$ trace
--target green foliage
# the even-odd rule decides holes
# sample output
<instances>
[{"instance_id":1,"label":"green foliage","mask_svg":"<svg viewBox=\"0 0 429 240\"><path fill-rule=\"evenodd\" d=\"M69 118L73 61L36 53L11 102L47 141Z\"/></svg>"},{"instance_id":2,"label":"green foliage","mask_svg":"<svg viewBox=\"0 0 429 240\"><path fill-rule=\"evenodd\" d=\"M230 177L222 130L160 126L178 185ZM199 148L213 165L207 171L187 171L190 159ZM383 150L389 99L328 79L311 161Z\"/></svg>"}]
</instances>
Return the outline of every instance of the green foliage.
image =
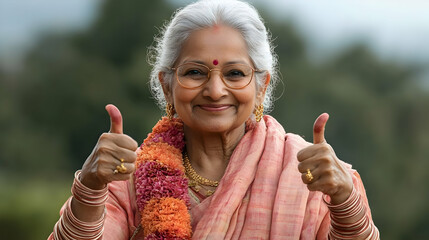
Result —
<instances>
[{"instance_id":1,"label":"green foliage","mask_svg":"<svg viewBox=\"0 0 429 240\"><path fill-rule=\"evenodd\" d=\"M147 63L147 47L153 42L153 37L173 11L172 7L164 1L119 1L107 0L103 5L99 18L89 30L68 36L45 36L28 55L23 70L15 74L0 73L0 124L6 127L0 136L0 171L1 181L0 224L7 239L42 239L47 237L57 219L60 206L67 199L74 171L81 167L101 133L109 129L109 118L103 107L111 102L121 109L124 119L124 131L140 143L162 114L150 95L147 83L150 69ZM279 85L277 95L281 97L272 113L285 127L286 131L303 135L311 142L313 122L320 113L327 112L331 115L326 132L327 139L341 159L352 164L360 173L366 186L374 219L385 239L419 239L429 234L425 224L429 221L428 196L423 189L428 189L427 174L429 150L428 126L429 118L429 94L418 83L419 66L408 65L378 58L363 44L354 46L321 63L316 64L307 59L305 42L291 24L272 19L266 14L265 19L272 33L280 61L280 68L283 78L283 85Z\"/></svg>"},{"instance_id":2,"label":"green foliage","mask_svg":"<svg viewBox=\"0 0 429 240\"><path fill-rule=\"evenodd\" d=\"M14 178L10 175L3 175L0 180L0 187L2 190L0 193L1 202L0 200L0 230L2 233L2 239L46 239L52 231L54 225L58 219L61 206L66 201L70 194L70 189L71 183L69 178L64 179L57 177L55 182L32 178L30 182L24 178ZM13 184L8 180L13 179Z\"/></svg>"}]
</instances>

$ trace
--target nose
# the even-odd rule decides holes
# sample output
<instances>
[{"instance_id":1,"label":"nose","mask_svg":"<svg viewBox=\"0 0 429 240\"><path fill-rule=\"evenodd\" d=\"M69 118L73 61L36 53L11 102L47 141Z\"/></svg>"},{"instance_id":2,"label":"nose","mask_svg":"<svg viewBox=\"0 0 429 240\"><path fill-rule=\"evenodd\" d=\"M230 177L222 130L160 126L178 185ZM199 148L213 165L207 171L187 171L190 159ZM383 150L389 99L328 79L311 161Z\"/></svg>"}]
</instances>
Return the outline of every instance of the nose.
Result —
<instances>
[{"instance_id":1,"label":"nose","mask_svg":"<svg viewBox=\"0 0 429 240\"><path fill-rule=\"evenodd\" d=\"M219 71L211 71L210 73L208 82L205 84L203 92L203 96L208 97L209 97L213 100L219 100L223 97L227 95L227 88L223 81L222 82L221 76Z\"/></svg>"}]
</instances>

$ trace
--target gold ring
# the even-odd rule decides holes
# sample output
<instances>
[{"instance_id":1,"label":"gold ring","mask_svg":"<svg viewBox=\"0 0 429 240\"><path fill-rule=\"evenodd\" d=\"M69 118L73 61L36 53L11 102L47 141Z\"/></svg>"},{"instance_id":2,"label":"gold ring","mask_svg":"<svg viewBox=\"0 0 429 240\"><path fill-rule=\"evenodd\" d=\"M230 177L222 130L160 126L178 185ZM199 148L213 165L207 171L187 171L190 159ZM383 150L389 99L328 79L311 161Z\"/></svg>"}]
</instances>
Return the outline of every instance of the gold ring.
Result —
<instances>
[{"instance_id":1,"label":"gold ring","mask_svg":"<svg viewBox=\"0 0 429 240\"><path fill-rule=\"evenodd\" d=\"M120 159L121 163L124 163L125 160L122 158Z\"/></svg>"},{"instance_id":2,"label":"gold ring","mask_svg":"<svg viewBox=\"0 0 429 240\"><path fill-rule=\"evenodd\" d=\"M126 173L127 171L127 169L124 165L124 163L121 163L121 165L116 166L116 170L120 172L121 173Z\"/></svg>"},{"instance_id":3,"label":"gold ring","mask_svg":"<svg viewBox=\"0 0 429 240\"><path fill-rule=\"evenodd\" d=\"M116 169L112 172L115 174L117 174L119 172L118 169Z\"/></svg>"},{"instance_id":4,"label":"gold ring","mask_svg":"<svg viewBox=\"0 0 429 240\"><path fill-rule=\"evenodd\" d=\"M306 175L305 175L308 181L311 182L314 178L310 170L311 169L307 169L307 171Z\"/></svg>"}]
</instances>

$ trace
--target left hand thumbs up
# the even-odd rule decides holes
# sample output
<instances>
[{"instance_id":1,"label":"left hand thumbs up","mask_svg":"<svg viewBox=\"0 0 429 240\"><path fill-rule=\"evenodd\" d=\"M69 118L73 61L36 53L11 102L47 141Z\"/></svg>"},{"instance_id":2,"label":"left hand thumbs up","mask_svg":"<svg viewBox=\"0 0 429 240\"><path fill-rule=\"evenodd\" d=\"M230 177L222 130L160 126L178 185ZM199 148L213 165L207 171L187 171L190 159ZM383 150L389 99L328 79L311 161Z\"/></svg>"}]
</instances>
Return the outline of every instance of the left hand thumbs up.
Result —
<instances>
[{"instance_id":1,"label":"left hand thumbs up","mask_svg":"<svg viewBox=\"0 0 429 240\"><path fill-rule=\"evenodd\" d=\"M311 191L319 191L330 196L331 198L331 203L336 204L340 203L346 200L350 194L353 186L353 184L351 176L344 164L337 157L332 147L326 142L324 134L326 124L329 118L329 114L323 112L315 121L313 127L313 145L305 148L298 152L297 157L299 162L298 167L303 183L307 184L307 188Z\"/></svg>"}]
</instances>

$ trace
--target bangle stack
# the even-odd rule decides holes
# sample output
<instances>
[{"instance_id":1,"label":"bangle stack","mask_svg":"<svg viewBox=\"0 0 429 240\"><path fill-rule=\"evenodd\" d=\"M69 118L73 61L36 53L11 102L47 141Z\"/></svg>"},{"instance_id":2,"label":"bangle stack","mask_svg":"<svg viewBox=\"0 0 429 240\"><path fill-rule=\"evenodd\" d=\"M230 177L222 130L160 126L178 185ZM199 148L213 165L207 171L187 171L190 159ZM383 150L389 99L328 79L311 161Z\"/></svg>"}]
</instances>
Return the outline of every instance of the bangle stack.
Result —
<instances>
[{"instance_id":1,"label":"bangle stack","mask_svg":"<svg viewBox=\"0 0 429 240\"><path fill-rule=\"evenodd\" d=\"M92 240L101 239L103 234L105 217L106 217L106 209L99 220L92 222L85 222L78 219L72 214L71 203L72 197L67 202L59 221L55 225L53 233L53 237L57 240L74 239L85 239ZM81 171L76 171L75 177L71 191L74 199L85 205L92 206L103 206L107 200L108 196L108 192L107 187L101 190L93 190L83 185L79 179Z\"/></svg>"},{"instance_id":2,"label":"bangle stack","mask_svg":"<svg viewBox=\"0 0 429 240\"><path fill-rule=\"evenodd\" d=\"M55 240L67 240L84 239L93 240L102 239L103 232L104 228L104 223L106 212L103 213L102 217L98 220L94 222L84 222L76 218L73 214L71 208L71 199L69 199L62 215L59 220L54 227L53 236Z\"/></svg>"},{"instance_id":3,"label":"bangle stack","mask_svg":"<svg viewBox=\"0 0 429 240\"><path fill-rule=\"evenodd\" d=\"M365 233L370 229L370 233L366 239L379 239L378 231L373 224L366 213L366 209L362 201L361 196L357 191L353 188L352 192L348 199L344 202L338 205L334 205L330 204L324 200L328 207L330 211L331 223L331 227L329 235L329 239L354 239L360 236ZM356 221L352 223L343 223L348 221L347 219L355 218L361 215L362 217Z\"/></svg>"},{"instance_id":4,"label":"bangle stack","mask_svg":"<svg viewBox=\"0 0 429 240\"><path fill-rule=\"evenodd\" d=\"M103 206L107 200L108 196L108 192L107 187L104 188L99 190L95 190L87 187L83 184L80 182L80 178L81 170L77 170L75 174L75 178L72 187L71 192L74 198L75 199L81 203L90 206Z\"/></svg>"}]
</instances>

